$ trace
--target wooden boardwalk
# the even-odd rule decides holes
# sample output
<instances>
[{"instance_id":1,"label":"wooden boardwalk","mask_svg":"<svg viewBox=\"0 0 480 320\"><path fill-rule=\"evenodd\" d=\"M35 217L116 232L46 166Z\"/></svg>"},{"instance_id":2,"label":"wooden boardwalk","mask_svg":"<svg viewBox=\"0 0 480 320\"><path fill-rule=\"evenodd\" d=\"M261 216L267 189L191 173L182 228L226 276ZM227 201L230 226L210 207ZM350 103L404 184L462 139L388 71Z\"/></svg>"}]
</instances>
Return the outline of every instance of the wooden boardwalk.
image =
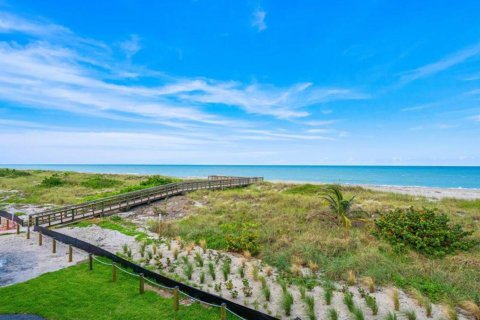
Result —
<instances>
[{"instance_id":1,"label":"wooden boardwalk","mask_svg":"<svg viewBox=\"0 0 480 320\"><path fill-rule=\"evenodd\" d=\"M206 180L198 180L175 183L160 186L122 194L80 204L62 207L35 214L30 215L27 221L27 225L54 226L73 222L82 219L102 216L128 210L133 207L144 204L146 204L190 191L205 189L221 189L246 186L254 183L263 181L263 177L233 177L211 176Z\"/></svg>"}]
</instances>

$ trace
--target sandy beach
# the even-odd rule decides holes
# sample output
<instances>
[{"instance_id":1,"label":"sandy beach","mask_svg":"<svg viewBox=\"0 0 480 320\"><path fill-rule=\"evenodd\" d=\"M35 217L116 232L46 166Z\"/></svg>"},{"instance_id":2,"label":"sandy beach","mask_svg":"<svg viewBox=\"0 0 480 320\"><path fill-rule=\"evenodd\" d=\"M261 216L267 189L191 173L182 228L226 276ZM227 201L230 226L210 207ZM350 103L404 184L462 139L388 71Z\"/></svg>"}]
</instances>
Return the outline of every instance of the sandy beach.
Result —
<instances>
[{"instance_id":1,"label":"sandy beach","mask_svg":"<svg viewBox=\"0 0 480 320\"><path fill-rule=\"evenodd\" d=\"M449 188L431 187L407 186L374 185L358 184L339 184L345 186L356 186L381 192L387 192L410 195L420 197L424 197L437 200L445 198L451 198L467 200L471 200L480 199L480 189ZM303 181L283 181L273 180L269 182L276 183L303 184L326 185L327 183Z\"/></svg>"}]
</instances>

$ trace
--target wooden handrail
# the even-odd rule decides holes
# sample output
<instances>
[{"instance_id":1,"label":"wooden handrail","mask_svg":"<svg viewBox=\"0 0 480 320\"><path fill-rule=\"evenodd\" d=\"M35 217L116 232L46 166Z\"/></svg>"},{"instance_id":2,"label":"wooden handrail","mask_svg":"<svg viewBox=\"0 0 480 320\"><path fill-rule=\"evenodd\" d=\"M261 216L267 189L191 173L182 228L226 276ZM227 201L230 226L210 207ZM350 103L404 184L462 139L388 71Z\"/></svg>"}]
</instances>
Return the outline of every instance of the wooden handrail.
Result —
<instances>
[{"instance_id":1,"label":"wooden handrail","mask_svg":"<svg viewBox=\"0 0 480 320\"><path fill-rule=\"evenodd\" d=\"M65 206L60 208L48 210L43 212L30 215L28 219L29 225L43 225L48 224L48 226L68 223L77 220L95 216L101 216L111 213L116 212L153 201L159 200L166 197L180 194L184 192L205 189L219 189L250 185L254 183L263 181L263 177L230 177L212 176L207 180L194 180L163 185L112 196L75 205Z\"/></svg>"}]
</instances>

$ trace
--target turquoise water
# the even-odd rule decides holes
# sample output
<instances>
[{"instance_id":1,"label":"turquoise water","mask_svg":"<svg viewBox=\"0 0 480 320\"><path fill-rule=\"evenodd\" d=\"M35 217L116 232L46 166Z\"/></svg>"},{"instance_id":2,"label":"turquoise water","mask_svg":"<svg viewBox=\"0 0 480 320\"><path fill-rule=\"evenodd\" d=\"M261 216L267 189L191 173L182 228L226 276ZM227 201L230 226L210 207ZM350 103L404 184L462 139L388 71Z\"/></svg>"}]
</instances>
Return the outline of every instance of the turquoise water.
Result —
<instances>
[{"instance_id":1,"label":"turquoise water","mask_svg":"<svg viewBox=\"0 0 480 320\"><path fill-rule=\"evenodd\" d=\"M0 165L0 167L58 170L101 173L157 174L181 177L204 177L211 175L256 176L262 176L271 181L284 181L317 182L354 184L413 186L460 188L480 188L480 167L436 167L414 166L305 166L231 165Z\"/></svg>"}]
</instances>

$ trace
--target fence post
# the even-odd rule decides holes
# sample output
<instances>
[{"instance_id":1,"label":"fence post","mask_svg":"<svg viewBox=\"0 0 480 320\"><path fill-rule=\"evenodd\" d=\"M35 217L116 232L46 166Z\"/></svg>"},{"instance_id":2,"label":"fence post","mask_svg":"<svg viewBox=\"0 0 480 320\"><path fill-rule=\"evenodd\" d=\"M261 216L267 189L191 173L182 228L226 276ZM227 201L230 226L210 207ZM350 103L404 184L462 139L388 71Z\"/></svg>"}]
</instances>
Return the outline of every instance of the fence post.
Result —
<instances>
[{"instance_id":1,"label":"fence post","mask_svg":"<svg viewBox=\"0 0 480 320\"><path fill-rule=\"evenodd\" d=\"M73 250L71 245L69 245L68 256L68 262L72 262L73 260Z\"/></svg>"},{"instance_id":2,"label":"fence post","mask_svg":"<svg viewBox=\"0 0 480 320\"><path fill-rule=\"evenodd\" d=\"M16 234L19 235L20 233L20 226L17 222L16 227Z\"/></svg>"},{"instance_id":3,"label":"fence post","mask_svg":"<svg viewBox=\"0 0 480 320\"><path fill-rule=\"evenodd\" d=\"M173 304L174 310L177 311L179 310L179 287L177 286L175 286L173 293L173 299L174 297Z\"/></svg>"},{"instance_id":4,"label":"fence post","mask_svg":"<svg viewBox=\"0 0 480 320\"><path fill-rule=\"evenodd\" d=\"M27 234L26 237L28 241L30 238L30 224L28 224L27 229Z\"/></svg>"},{"instance_id":5,"label":"fence post","mask_svg":"<svg viewBox=\"0 0 480 320\"><path fill-rule=\"evenodd\" d=\"M139 290L140 294L143 294L144 292L144 275L145 274L141 273L139 279Z\"/></svg>"},{"instance_id":6,"label":"fence post","mask_svg":"<svg viewBox=\"0 0 480 320\"><path fill-rule=\"evenodd\" d=\"M93 270L93 259L92 254L89 254L89 269L90 271Z\"/></svg>"},{"instance_id":7,"label":"fence post","mask_svg":"<svg viewBox=\"0 0 480 320\"><path fill-rule=\"evenodd\" d=\"M112 282L116 282L116 267L115 262L112 262Z\"/></svg>"},{"instance_id":8,"label":"fence post","mask_svg":"<svg viewBox=\"0 0 480 320\"><path fill-rule=\"evenodd\" d=\"M52 238L52 253L54 253L55 255L56 251L56 239Z\"/></svg>"},{"instance_id":9,"label":"fence post","mask_svg":"<svg viewBox=\"0 0 480 320\"><path fill-rule=\"evenodd\" d=\"M221 306L221 320L226 320L226 303L222 303Z\"/></svg>"},{"instance_id":10,"label":"fence post","mask_svg":"<svg viewBox=\"0 0 480 320\"><path fill-rule=\"evenodd\" d=\"M8 230L10 226L9 220L7 218L6 220L6 229Z\"/></svg>"},{"instance_id":11,"label":"fence post","mask_svg":"<svg viewBox=\"0 0 480 320\"><path fill-rule=\"evenodd\" d=\"M42 232L39 232L38 237L38 245L41 246L42 246L43 242L42 236Z\"/></svg>"}]
</instances>

